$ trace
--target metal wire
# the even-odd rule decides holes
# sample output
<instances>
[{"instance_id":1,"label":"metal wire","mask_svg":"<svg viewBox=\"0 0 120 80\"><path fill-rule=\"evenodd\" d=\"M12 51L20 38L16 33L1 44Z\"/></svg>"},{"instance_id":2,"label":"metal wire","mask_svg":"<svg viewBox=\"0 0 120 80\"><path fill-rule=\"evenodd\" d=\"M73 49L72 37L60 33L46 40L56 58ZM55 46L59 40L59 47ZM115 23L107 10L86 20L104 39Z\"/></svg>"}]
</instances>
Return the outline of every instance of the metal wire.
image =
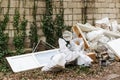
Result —
<instances>
[{"instance_id":1,"label":"metal wire","mask_svg":"<svg viewBox=\"0 0 120 80\"><path fill-rule=\"evenodd\" d=\"M51 47L51 48L56 49L56 47L55 47L50 44L46 42L42 41L44 43Z\"/></svg>"},{"instance_id":2,"label":"metal wire","mask_svg":"<svg viewBox=\"0 0 120 80\"><path fill-rule=\"evenodd\" d=\"M54 49L55 49L57 48L48 43L41 40L39 40L39 41L35 47L32 52L33 54L35 52L37 48L41 41L42 43L43 41L43 43L48 45L49 46Z\"/></svg>"}]
</instances>

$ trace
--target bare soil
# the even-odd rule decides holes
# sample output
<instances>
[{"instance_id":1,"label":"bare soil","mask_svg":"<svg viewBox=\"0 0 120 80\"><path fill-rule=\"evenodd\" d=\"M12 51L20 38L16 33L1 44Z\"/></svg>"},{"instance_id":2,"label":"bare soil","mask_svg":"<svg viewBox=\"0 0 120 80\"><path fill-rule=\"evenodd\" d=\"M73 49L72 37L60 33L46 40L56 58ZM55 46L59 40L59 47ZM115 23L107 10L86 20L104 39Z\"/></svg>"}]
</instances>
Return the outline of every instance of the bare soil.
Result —
<instances>
[{"instance_id":1,"label":"bare soil","mask_svg":"<svg viewBox=\"0 0 120 80\"><path fill-rule=\"evenodd\" d=\"M117 61L110 63L108 66L104 67L102 67L98 64L97 63L92 65L90 68L86 68L78 66L67 66L64 70L57 72L41 72L41 70L39 69L32 70L18 73L13 73L12 71L6 72L4 73L0 72L0 80L109 80L106 78L108 78L107 76L111 74L115 74L120 75L120 62L115 62ZM119 78L109 79L110 80L120 80L120 76Z\"/></svg>"}]
</instances>

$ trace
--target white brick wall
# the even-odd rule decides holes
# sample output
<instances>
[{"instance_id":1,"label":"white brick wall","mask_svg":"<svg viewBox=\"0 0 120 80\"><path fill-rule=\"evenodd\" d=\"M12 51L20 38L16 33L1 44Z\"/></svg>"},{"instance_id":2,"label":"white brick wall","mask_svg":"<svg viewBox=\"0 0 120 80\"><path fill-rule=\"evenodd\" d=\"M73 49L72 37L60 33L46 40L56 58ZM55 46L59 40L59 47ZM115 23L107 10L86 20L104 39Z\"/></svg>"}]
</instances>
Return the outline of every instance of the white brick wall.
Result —
<instances>
[{"instance_id":1,"label":"white brick wall","mask_svg":"<svg viewBox=\"0 0 120 80\"><path fill-rule=\"evenodd\" d=\"M93 23L93 17L96 20L106 17L108 17L112 20L114 20L114 19L118 21L119 24L120 22L120 0L95 0L96 1L92 3L91 1L88 5L87 15L88 21L88 22ZM83 22L81 21L82 19L82 11L81 11L83 7L83 4L81 0L62 0L64 1L63 5L64 11L64 15L65 25L72 26L78 22ZM20 10L21 20L22 18L24 9L26 13L26 18L29 22L27 26L27 35L29 35L30 24L33 20L32 13L33 4L33 0L28 0L26 3L26 5L23 5L23 1L25 0L20 0L19 12ZM44 35L41 28L41 22L42 16L45 11L45 4L44 0L38 0L37 5L38 6L37 13L37 21L38 29L40 29L38 33L40 37ZM13 28L14 29L12 25L13 18L15 7L18 7L19 1L19 0L10 0L10 13L9 11L10 17L10 22L7 28L9 30L5 31L8 32L10 37L13 37L14 36L14 32ZM0 16L1 21L3 18L3 14L5 14L7 10L7 3L8 5L7 1L9 0L1 0L3 1L1 5L2 9L2 12ZM54 0L53 7L53 12L54 14L58 13L59 4L59 0ZM57 8L55 11L55 7ZM55 16L56 15L52 16L55 17ZM89 0L92 1L93 1L93 0ZM25 10L24 8L25 6ZM57 9L57 13L56 11ZM94 16L93 14L94 12Z\"/></svg>"}]
</instances>

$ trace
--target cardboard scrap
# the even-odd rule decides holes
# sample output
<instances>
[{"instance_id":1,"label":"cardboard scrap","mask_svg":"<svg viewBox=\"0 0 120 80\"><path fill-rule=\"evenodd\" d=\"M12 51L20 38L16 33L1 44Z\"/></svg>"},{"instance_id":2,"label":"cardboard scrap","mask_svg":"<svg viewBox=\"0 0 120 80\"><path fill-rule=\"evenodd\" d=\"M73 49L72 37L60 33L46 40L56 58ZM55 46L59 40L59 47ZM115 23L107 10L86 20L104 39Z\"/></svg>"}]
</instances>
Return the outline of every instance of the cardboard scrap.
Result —
<instances>
[{"instance_id":1,"label":"cardboard scrap","mask_svg":"<svg viewBox=\"0 0 120 80\"><path fill-rule=\"evenodd\" d=\"M96 56L97 55L93 52L88 53L86 55L90 57L93 61L94 62L96 62L97 61Z\"/></svg>"},{"instance_id":2,"label":"cardboard scrap","mask_svg":"<svg viewBox=\"0 0 120 80\"><path fill-rule=\"evenodd\" d=\"M120 58L117 57L119 56L115 56L115 60L119 62L120 60Z\"/></svg>"},{"instance_id":3,"label":"cardboard scrap","mask_svg":"<svg viewBox=\"0 0 120 80\"><path fill-rule=\"evenodd\" d=\"M89 45L84 35L83 34L82 30L79 28L80 27L76 25L72 27L73 32L80 38L83 38L86 50L87 49L89 48Z\"/></svg>"}]
</instances>

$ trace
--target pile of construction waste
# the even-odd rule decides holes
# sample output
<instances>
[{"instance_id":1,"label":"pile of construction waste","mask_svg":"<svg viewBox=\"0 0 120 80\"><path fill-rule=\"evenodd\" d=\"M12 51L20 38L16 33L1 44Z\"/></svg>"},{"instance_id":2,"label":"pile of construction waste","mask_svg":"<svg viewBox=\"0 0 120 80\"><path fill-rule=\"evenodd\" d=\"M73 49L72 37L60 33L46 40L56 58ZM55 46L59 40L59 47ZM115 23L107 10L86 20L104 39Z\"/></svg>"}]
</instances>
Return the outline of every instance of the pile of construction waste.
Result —
<instances>
[{"instance_id":1,"label":"pile of construction waste","mask_svg":"<svg viewBox=\"0 0 120 80\"><path fill-rule=\"evenodd\" d=\"M89 66L93 64L91 63L97 62L101 65L99 66L106 66L111 63L111 62L115 60L119 61L120 57L120 48L119 50L120 42L120 25L118 25L117 21L110 22L109 18L104 18L100 20L98 20L95 22L95 26L92 26L92 25L88 23L84 24L78 23L72 27L72 32L68 31L64 31L63 34L63 38L60 38L58 42L59 42L59 49L58 54L55 55L51 57L51 59L48 64L42 67L42 71L57 71L61 69L64 69L66 64L68 64L73 61L75 61L77 60L76 64L78 65Z\"/></svg>"}]
</instances>

